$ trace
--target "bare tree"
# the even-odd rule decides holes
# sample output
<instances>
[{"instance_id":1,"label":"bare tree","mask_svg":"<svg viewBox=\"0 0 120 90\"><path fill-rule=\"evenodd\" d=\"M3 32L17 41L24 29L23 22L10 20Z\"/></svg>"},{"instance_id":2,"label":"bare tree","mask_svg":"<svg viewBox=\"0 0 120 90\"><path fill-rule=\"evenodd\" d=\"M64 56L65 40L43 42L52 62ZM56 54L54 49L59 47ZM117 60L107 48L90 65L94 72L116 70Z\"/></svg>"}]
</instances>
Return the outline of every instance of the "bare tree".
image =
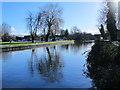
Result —
<instances>
[{"instance_id":1,"label":"bare tree","mask_svg":"<svg viewBox=\"0 0 120 90\"><path fill-rule=\"evenodd\" d=\"M60 33L60 24L61 23L57 22L53 25L51 32L53 37L53 41L55 41L56 34Z\"/></svg>"},{"instance_id":2,"label":"bare tree","mask_svg":"<svg viewBox=\"0 0 120 90\"><path fill-rule=\"evenodd\" d=\"M2 24L2 32L1 37L2 41L7 42L5 41L10 41L10 38L11 26L7 25L9 24L3 23Z\"/></svg>"},{"instance_id":3,"label":"bare tree","mask_svg":"<svg viewBox=\"0 0 120 90\"><path fill-rule=\"evenodd\" d=\"M76 26L74 26L71 28L71 32L72 34L77 33L81 33L80 29Z\"/></svg>"},{"instance_id":4,"label":"bare tree","mask_svg":"<svg viewBox=\"0 0 120 90\"><path fill-rule=\"evenodd\" d=\"M63 21L61 17L62 11L62 10L58 5L50 4L46 6L44 10L42 10L42 13L44 16L43 20L44 19L43 21L45 26L46 25L47 30L47 34L45 38L46 43L47 42L50 35L50 34L54 33L52 32L53 30L52 29L53 27L57 27L60 26L60 25Z\"/></svg>"},{"instance_id":5,"label":"bare tree","mask_svg":"<svg viewBox=\"0 0 120 90\"><path fill-rule=\"evenodd\" d=\"M40 13L36 16L38 17L34 17L32 13L30 12L29 12L27 20L27 24L29 32L31 36L32 43L34 43L35 36L37 35L37 32L40 27L42 24L41 20L42 16L42 14Z\"/></svg>"}]
</instances>

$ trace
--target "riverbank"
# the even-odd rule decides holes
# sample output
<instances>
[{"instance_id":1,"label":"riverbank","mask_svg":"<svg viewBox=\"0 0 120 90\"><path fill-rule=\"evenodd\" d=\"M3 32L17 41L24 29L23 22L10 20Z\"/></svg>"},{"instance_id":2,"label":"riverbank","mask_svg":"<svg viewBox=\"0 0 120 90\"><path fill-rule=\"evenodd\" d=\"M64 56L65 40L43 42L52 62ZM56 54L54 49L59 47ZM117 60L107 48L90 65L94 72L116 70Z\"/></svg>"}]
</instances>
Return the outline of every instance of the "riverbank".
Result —
<instances>
[{"instance_id":1,"label":"riverbank","mask_svg":"<svg viewBox=\"0 0 120 90\"><path fill-rule=\"evenodd\" d=\"M52 46L60 44L67 44L74 43L74 40L65 40L63 41L59 41L47 42L43 42L29 43L24 43L20 42L22 43L18 42L20 43L15 42L17 43L13 43L9 44L11 43L5 43L7 44L4 43L0 45L0 50L2 50L2 52L5 51L12 51L21 50L33 48L39 47L43 47Z\"/></svg>"},{"instance_id":2,"label":"riverbank","mask_svg":"<svg viewBox=\"0 0 120 90\"><path fill-rule=\"evenodd\" d=\"M119 88L120 84L120 78L119 80L120 74L120 46L114 42L105 42L97 41L99 42L95 42L94 46L92 48L91 52L89 52L87 60L87 65L86 63L87 69L87 71L85 72L87 76L88 77L92 79L93 86L97 88L97 89L106 88Z\"/></svg>"}]
</instances>

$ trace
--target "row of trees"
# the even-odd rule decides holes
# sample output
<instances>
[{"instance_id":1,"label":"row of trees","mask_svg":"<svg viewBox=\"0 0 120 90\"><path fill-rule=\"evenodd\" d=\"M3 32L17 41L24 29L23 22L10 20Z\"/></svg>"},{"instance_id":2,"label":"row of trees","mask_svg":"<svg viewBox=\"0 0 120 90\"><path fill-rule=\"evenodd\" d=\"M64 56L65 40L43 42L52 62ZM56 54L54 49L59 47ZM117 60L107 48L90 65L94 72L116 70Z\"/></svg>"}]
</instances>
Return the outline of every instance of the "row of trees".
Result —
<instances>
[{"instance_id":1,"label":"row of trees","mask_svg":"<svg viewBox=\"0 0 120 90\"><path fill-rule=\"evenodd\" d=\"M73 26L70 31L68 29L64 30L65 29L58 29L61 31L57 32L58 34L57 36L56 34L54 35L53 33L54 37L55 38L58 40L62 39L81 41L94 39L93 35L89 33L81 32L82 31L75 26ZM23 40L27 41L25 40L30 41L31 40L31 36L32 35L35 35L33 36L32 36L34 39L35 40L39 40L43 41L46 35L44 32L44 29L42 32L44 33L41 33L37 35L33 34L35 33L30 33L32 34L30 35L22 36L22 37L14 35L11 34L11 26L5 23L3 23L0 32L1 30L1 38L3 42L16 41L20 41L18 40L22 41L20 40L25 41ZM52 37L50 34L49 39L53 39L53 35Z\"/></svg>"},{"instance_id":2,"label":"row of trees","mask_svg":"<svg viewBox=\"0 0 120 90\"><path fill-rule=\"evenodd\" d=\"M90 33L83 32L78 28L75 26L74 25L71 29L71 31L69 35L68 34L68 38L73 40L80 41L91 40L95 39L94 35L93 35Z\"/></svg>"},{"instance_id":3,"label":"row of trees","mask_svg":"<svg viewBox=\"0 0 120 90\"><path fill-rule=\"evenodd\" d=\"M34 38L37 34L38 31L41 30L45 33L43 34L46 34L45 41L47 42L50 35L50 33L53 37L54 35L54 40L55 40L55 36L57 32L58 30L59 32L60 27L63 22L63 19L61 18L62 12L62 8L61 8L57 5L50 4L45 7L46 8L40 9L40 10L37 15L33 16L33 15L30 11L27 18L27 23L28 29L30 33L32 41L33 42L34 42Z\"/></svg>"},{"instance_id":4,"label":"row of trees","mask_svg":"<svg viewBox=\"0 0 120 90\"><path fill-rule=\"evenodd\" d=\"M106 36L105 33L107 33L109 33L110 37L112 41L116 41L117 39L117 31L118 31L117 27L119 27L117 23L118 22L120 21L117 19L117 13L118 15L117 8L114 6L116 6L114 2L110 0L106 0L104 3L103 9L100 10L100 16L99 20L100 26L98 29L99 29L101 34L104 40L105 38L106 40ZM106 32L105 31L105 26L107 30Z\"/></svg>"}]
</instances>

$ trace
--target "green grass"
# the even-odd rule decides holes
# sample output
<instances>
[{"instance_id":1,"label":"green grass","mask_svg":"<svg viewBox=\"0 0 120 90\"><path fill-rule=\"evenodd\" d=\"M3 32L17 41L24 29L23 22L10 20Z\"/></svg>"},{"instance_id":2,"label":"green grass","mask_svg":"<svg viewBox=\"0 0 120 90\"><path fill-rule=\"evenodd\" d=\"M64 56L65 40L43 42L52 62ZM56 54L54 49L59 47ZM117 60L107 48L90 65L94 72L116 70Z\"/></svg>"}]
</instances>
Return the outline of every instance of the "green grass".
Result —
<instances>
[{"instance_id":1,"label":"green grass","mask_svg":"<svg viewBox=\"0 0 120 90\"><path fill-rule=\"evenodd\" d=\"M33 44L31 41L19 42L10 42L12 43L8 42L0 42L0 47L4 47L13 46L19 46L30 45L39 44L43 44L56 43L61 42L72 41L74 40L62 40L60 41L54 41L46 42L42 41L44 42L40 41L35 41Z\"/></svg>"}]
</instances>

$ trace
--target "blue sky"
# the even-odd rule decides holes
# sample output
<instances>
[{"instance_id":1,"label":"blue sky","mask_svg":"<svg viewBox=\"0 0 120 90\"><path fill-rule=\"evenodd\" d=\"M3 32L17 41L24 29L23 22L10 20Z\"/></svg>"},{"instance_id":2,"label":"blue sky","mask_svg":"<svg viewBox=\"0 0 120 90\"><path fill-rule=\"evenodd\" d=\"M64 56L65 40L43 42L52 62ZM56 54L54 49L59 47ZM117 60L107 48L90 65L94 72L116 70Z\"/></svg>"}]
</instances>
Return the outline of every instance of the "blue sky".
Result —
<instances>
[{"instance_id":1,"label":"blue sky","mask_svg":"<svg viewBox=\"0 0 120 90\"><path fill-rule=\"evenodd\" d=\"M2 23L2 2L0 2L0 26Z\"/></svg>"},{"instance_id":2,"label":"blue sky","mask_svg":"<svg viewBox=\"0 0 120 90\"><path fill-rule=\"evenodd\" d=\"M59 6L63 8L63 15L62 15L64 22L63 28L66 29L71 29L71 27L76 26L82 30L80 31L90 32L94 34L95 33L99 33L99 32L96 26L98 22L97 20L101 4L101 2L59 2L58 1ZM36 14L39 10L39 8L41 8L45 6L47 4L52 2L6 2L2 2L2 22L4 22L8 24L12 27L12 33L19 35L22 34L27 34L28 32L28 30L26 28L26 19L28 11L30 11ZM54 3L58 3L57 2L53 2Z\"/></svg>"}]
</instances>

